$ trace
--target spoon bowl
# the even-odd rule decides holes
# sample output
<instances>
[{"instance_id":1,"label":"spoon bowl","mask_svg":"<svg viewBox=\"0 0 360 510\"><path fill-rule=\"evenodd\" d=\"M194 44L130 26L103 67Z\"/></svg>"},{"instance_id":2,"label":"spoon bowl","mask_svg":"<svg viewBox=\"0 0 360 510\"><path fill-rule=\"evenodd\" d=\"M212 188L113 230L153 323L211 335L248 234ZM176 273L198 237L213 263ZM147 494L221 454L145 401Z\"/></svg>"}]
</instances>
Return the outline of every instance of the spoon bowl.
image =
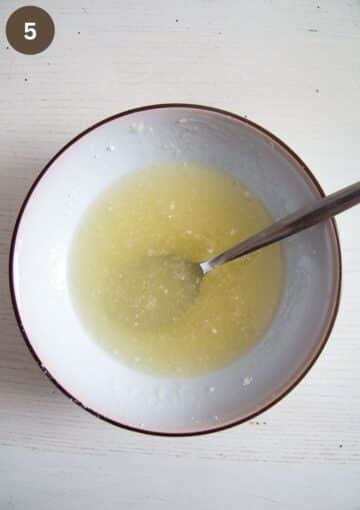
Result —
<instances>
[{"instance_id":1,"label":"spoon bowl","mask_svg":"<svg viewBox=\"0 0 360 510\"><path fill-rule=\"evenodd\" d=\"M201 267L198 263L193 263L175 255L152 255L137 260L126 266L121 273L121 280L113 286L117 293L114 297L116 304L116 317L131 330L155 329L161 329L174 322L180 320L190 305L196 298L203 275Z\"/></svg>"}]
</instances>

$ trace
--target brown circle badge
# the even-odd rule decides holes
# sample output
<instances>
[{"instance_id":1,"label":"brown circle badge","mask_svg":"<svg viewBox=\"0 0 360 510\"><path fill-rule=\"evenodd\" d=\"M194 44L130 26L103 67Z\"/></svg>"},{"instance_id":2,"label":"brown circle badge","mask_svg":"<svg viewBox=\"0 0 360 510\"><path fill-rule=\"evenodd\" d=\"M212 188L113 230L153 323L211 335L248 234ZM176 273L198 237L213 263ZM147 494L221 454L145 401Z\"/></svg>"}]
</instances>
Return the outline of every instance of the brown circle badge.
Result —
<instances>
[{"instance_id":1,"label":"brown circle badge","mask_svg":"<svg viewBox=\"0 0 360 510\"><path fill-rule=\"evenodd\" d=\"M49 14L44 10L38 7L32 6L24 6L13 12L8 19L6 26L6 32L7 38L11 46L16 50L21 53L30 55L39 53L45 50L51 43L54 37L55 29L53 21Z\"/></svg>"}]
</instances>

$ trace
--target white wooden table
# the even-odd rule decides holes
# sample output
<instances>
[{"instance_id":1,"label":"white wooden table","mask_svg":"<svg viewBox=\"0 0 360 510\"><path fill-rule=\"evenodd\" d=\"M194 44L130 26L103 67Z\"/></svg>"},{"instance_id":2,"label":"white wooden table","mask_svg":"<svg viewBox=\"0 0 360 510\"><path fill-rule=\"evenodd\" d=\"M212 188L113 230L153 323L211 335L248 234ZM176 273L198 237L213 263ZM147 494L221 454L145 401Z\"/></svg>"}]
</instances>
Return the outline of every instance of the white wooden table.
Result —
<instances>
[{"instance_id":1,"label":"white wooden table","mask_svg":"<svg viewBox=\"0 0 360 510\"><path fill-rule=\"evenodd\" d=\"M164 509L289 509L360 510L360 306L360 207L338 217L343 257L343 286L340 310L330 341L312 371L294 391L278 405L251 422L214 435L189 438L166 438L145 436L112 427L81 410L56 389L39 370L23 342L12 312L7 283L8 252L11 233L20 204L32 181L51 156L73 136L97 120L128 108L151 103L179 101L212 105L243 114L271 130L296 150L329 193L360 178L360 5L358 0L251 0L153 0L43 0L35 3L49 11L57 25L54 43L42 55L24 56L8 47L3 27L10 12L25 4L14 0L2 0L0 16L0 285L0 509Z\"/></svg>"}]
</instances>

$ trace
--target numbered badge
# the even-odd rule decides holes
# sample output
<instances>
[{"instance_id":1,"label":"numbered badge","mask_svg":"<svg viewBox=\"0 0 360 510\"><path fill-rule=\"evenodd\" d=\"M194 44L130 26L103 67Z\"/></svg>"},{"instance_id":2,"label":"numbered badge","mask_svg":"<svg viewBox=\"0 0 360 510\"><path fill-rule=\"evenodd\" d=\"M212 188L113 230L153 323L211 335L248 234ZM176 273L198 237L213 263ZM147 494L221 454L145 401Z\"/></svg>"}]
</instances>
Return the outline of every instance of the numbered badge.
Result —
<instances>
[{"instance_id":1,"label":"numbered badge","mask_svg":"<svg viewBox=\"0 0 360 510\"><path fill-rule=\"evenodd\" d=\"M54 37L55 29L53 20L47 12L39 7L31 6L25 6L14 11L10 16L6 25L6 34L10 45L19 52L28 55L40 53L49 47Z\"/></svg>"}]
</instances>

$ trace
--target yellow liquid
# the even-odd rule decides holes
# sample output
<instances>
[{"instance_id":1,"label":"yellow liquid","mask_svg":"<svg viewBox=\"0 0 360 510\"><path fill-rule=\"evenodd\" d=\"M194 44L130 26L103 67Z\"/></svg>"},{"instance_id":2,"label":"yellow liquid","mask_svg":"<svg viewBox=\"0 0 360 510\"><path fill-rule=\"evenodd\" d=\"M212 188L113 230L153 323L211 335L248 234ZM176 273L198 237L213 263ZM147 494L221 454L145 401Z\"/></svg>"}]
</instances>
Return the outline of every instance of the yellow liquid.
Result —
<instances>
[{"instance_id":1,"label":"yellow liquid","mask_svg":"<svg viewBox=\"0 0 360 510\"><path fill-rule=\"evenodd\" d=\"M245 353L259 340L274 316L282 293L284 269L282 252L279 243L215 269L202 278L197 266L190 263L207 260L267 226L273 221L262 203L243 186L228 175L213 169L194 165L171 164L147 169L131 174L103 193L84 215L73 242L69 263L69 276L75 306L94 340L127 364L147 372L169 375L191 376L222 368Z\"/></svg>"}]
</instances>

